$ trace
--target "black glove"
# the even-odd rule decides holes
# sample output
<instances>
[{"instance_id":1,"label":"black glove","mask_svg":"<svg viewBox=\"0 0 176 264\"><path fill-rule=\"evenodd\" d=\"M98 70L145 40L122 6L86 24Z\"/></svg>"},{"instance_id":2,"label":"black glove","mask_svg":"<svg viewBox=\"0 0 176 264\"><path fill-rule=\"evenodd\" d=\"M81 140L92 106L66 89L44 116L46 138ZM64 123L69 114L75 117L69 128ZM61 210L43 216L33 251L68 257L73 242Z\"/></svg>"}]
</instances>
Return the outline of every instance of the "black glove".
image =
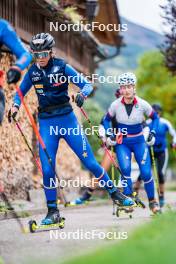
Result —
<instances>
[{"instance_id":1,"label":"black glove","mask_svg":"<svg viewBox=\"0 0 176 264\"><path fill-rule=\"evenodd\" d=\"M155 136L156 134L154 130L152 130L149 134L147 141L147 143L149 146L153 146L155 143Z\"/></svg>"},{"instance_id":2,"label":"black glove","mask_svg":"<svg viewBox=\"0 0 176 264\"><path fill-rule=\"evenodd\" d=\"M107 135L106 144L107 147L111 147L116 145L117 144L116 139L117 138L113 135L109 136L111 135Z\"/></svg>"},{"instance_id":3,"label":"black glove","mask_svg":"<svg viewBox=\"0 0 176 264\"><path fill-rule=\"evenodd\" d=\"M76 103L78 107L82 107L82 106L84 102L84 96L80 93L79 93L76 95L75 102Z\"/></svg>"},{"instance_id":4,"label":"black glove","mask_svg":"<svg viewBox=\"0 0 176 264\"><path fill-rule=\"evenodd\" d=\"M8 115L8 122L11 123L13 119L14 120L16 118L19 108L19 106L15 105L11 108L16 107L17 108L15 112L14 110L12 114L12 109L9 110Z\"/></svg>"},{"instance_id":5,"label":"black glove","mask_svg":"<svg viewBox=\"0 0 176 264\"><path fill-rule=\"evenodd\" d=\"M1 125L3 120L5 108L5 96L2 88L0 88L0 125Z\"/></svg>"},{"instance_id":6,"label":"black glove","mask_svg":"<svg viewBox=\"0 0 176 264\"><path fill-rule=\"evenodd\" d=\"M19 69L16 67L11 67L7 73L7 83L10 84L14 83L14 84L18 82L19 81L21 77L21 73L20 69Z\"/></svg>"}]
</instances>

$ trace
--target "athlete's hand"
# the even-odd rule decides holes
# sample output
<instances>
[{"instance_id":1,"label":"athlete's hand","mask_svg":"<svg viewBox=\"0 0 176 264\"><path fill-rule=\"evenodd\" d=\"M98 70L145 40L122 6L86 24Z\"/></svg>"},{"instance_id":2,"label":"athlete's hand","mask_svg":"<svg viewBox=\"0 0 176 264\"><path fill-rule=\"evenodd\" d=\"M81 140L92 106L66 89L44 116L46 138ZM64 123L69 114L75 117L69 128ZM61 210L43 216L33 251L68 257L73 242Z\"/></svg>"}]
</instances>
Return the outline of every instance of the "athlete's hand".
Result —
<instances>
[{"instance_id":1,"label":"athlete's hand","mask_svg":"<svg viewBox=\"0 0 176 264\"><path fill-rule=\"evenodd\" d=\"M155 133L156 135L155 131L152 130L149 134L147 141L147 145L152 146L155 144Z\"/></svg>"},{"instance_id":2,"label":"athlete's hand","mask_svg":"<svg viewBox=\"0 0 176 264\"><path fill-rule=\"evenodd\" d=\"M9 84L13 84L11 83L15 84L20 80L21 76L21 70L16 66L14 66L10 68L7 73L7 83Z\"/></svg>"},{"instance_id":3,"label":"athlete's hand","mask_svg":"<svg viewBox=\"0 0 176 264\"><path fill-rule=\"evenodd\" d=\"M3 87L5 82L5 75L3 70L0 70L0 87L4 88Z\"/></svg>"},{"instance_id":4,"label":"athlete's hand","mask_svg":"<svg viewBox=\"0 0 176 264\"><path fill-rule=\"evenodd\" d=\"M11 106L13 107L9 110L8 115L8 122L11 123L13 119L15 119L18 113L19 109L19 107L17 106Z\"/></svg>"},{"instance_id":5,"label":"athlete's hand","mask_svg":"<svg viewBox=\"0 0 176 264\"><path fill-rule=\"evenodd\" d=\"M149 136L150 130L151 129L147 126L143 128L143 135L146 142Z\"/></svg>"},{"instance_id":6,"label":"athlete's hand","mask_svg":"<svg viewBox=\"0 0 176 264\"><path fill-rule=\"evenodd\" d=\"M85 99L84 100L84 96L80 93L79 93L76 95L75 102L76 103L78 107L82 107L83 104Z\"/></svg>"},{"instance_id":7,"label":"athlete's hand","mask_svg":"<svg viewBox=\"0 0 176 264\"><path fill-rule=\"evenodd\" d=\"M117 144L116 139L114 136L111 136L107 137L106 143L107 147L115 146Z\"/></svg>"}]
</instances>

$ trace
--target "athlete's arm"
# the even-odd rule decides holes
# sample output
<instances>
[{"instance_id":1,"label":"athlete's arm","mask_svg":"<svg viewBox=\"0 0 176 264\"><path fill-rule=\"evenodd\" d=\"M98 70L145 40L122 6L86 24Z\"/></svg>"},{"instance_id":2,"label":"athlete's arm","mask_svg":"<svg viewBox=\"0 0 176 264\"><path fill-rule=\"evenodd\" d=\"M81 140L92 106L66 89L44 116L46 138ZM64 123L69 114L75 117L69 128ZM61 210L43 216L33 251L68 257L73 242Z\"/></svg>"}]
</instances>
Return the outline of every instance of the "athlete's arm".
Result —
<instances>
[{"instance_id":1,"label":"athlete's arm","mask_svg":"<svg viewBox=\"0 0 176 264\"><path fill-rule=\"evenodd\" d=\"M111 135L113 133L109 131L111 131L112 129L112 120L115 116L116 102L117 101L114 101L109 108L107 113L106 113L102 119L101 124L101 126L102 124L106 132L106 134L110 134L107 132L110 132Z\"/></svg>"},{"instance_id":2,"label":"athlete's arm","mask_svg":"<svg viewBox=\"0 0 176 264\"><path fill-rule=\"evenodd\" d=\"M17 58L17 60L15 64L20 70L24 70L29 64L31 61L32 57L31 55L24 46L20 39L17 35L13 28L11 26L7 21L2 19L1 21L0 19L1 33L1 43L2 43L8 47Z\"/></svg>"},{"instance_id":3,"label":"athlete's arm","mask_svg":"<svg viewBox=\"0 0 176 264\"><path fill-rule=\"evenodd\" d=\"M171 135L173 140L173 144L176 144L176 131L170 122L171 121L165 120L168 130L169 134Z\"/></svg>"},{"instance_id":4,"label":"athlete's arm","mask_svg":"<svg viewBox=\"0 0 176 264\"><path fill-rule=\"evenodd\" d=\"M158 119L159 121L158 115L153 109L151 105L147 102L144 100L143 101L144 113L150 118L152 119L152 130L155 131L156 131L156 129L158 125Z\"/></svg>"},{"instance_id":5,"label":"athlete's arm","mask_svg":"<svg viewBox=\"0 0 176 264\"><path fill-rule=\"evenodd\" d=\"M93 89L92 84L81 74L76 71L71 65L67 64L66 63L65 72L66 76L69 77L70 81L78 87L80 88L81 92L81 94L85 97L89 96Z\"/></svg>"}]
</instances>

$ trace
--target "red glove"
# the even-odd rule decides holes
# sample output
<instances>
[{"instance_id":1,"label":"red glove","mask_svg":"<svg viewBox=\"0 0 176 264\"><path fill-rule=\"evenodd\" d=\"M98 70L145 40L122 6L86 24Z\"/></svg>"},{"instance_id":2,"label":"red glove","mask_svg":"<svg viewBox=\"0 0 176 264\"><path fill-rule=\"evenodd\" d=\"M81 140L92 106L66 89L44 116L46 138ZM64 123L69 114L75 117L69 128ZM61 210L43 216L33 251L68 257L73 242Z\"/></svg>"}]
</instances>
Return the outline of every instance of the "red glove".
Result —
<instances>
[{"instance_id":1,"label":"red glove","mask_svg":"<svg viewBox=\"0 0 176 264\"><path fill-rule=\"evenodd\" d=\"M0 70L0 87L3 87L5 82L5 72L2 70Z\"/></svg>"}]
</instances>

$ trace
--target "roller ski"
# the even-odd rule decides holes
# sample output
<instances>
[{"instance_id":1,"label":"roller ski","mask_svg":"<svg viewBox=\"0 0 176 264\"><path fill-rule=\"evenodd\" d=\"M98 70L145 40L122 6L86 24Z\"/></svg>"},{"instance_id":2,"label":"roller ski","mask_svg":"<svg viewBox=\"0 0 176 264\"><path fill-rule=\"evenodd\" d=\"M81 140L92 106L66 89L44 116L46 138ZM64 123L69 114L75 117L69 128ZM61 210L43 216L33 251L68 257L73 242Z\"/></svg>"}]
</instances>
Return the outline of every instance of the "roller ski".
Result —
<instances>
[{"instance_id":1,"label":"roller ski","mask_svg":"<svg viewBox=\"0 0 176 264\"><path fill-rule=\"evenodd\" d=\"M118 218L119 217L123 214L126 213L124 214L128 214L129 218L132 218L132 214L134 210L134 208L133 207L129 207L117 205L116 211L115 214ZM138 206L142 208L146 208L146 206L145 205L137 195L138 194L134 192L133 195L130 196L130 198L134 201L135 205L133 206Z\"/></svg>"},{"instance_id":2,"label":"roller ski","mask_svg":"<svg viewBox=\"0 0 176 264\"><path fill-rule=\"evenodd\" d=\"M35 220L30 220L29 223L29 231L32 233L38 232L47 231L58 229L63 229L65 224L65 218L61 217L60 216L59 210L56 208L49 208L46 217L42 220L40 225L39 226Z\"/></svg>"},{"instance_id":3,"label":"roller ski","mask_svg":"<svg viewBox=\"0 0 176 264\"><path fill-rule=\"evenodd\" d=\"M157 200L153 200L149 202L149 207L152 213L152 215L154 215L161 214L161 210L157 202L155 201Z\"/></svg>"},{"instance_id":4,"label":"roller ski","mask_svg":"<svg viewBox=\"0 0 176 264\"><path fill-rule=\"evenodd\" d=\"M132 217L131 213L133 212L133 207L136 206L135 202L129 197L126 196L118 190L117 190L111 194L111 197L113 201L113 206L115 210L115 206L118 206L116 207L116 211L115 215L118 217L119 217L121 212L123 212L129 214L130 219Z\"/></svg>"},{"instance_id":5,"label":"roller ski","mask_svg":"<svg viewBox=\"0 0 176 264\"><path fill-rule=\"evenodd\" d=\"M116 209L115 215L118 217L123 216L121 215L126 214L130 217L128 218L132 218L132 214L134 210L134 208L132 207L120 206L118 205Z\"/></svg>"},{"instance_id":6,"label":"roller ski","mask_svg":"<svg viewBox=\"0 0 176 264\"><path fill-rule=\"evenodd\" d=\"M135 202L131 198L126 196L121 192L117 189L115 191L111 193L111 197L114 203L119 206L126 207L131 207L135 206Z\"/></svg>"}]
</instances>

